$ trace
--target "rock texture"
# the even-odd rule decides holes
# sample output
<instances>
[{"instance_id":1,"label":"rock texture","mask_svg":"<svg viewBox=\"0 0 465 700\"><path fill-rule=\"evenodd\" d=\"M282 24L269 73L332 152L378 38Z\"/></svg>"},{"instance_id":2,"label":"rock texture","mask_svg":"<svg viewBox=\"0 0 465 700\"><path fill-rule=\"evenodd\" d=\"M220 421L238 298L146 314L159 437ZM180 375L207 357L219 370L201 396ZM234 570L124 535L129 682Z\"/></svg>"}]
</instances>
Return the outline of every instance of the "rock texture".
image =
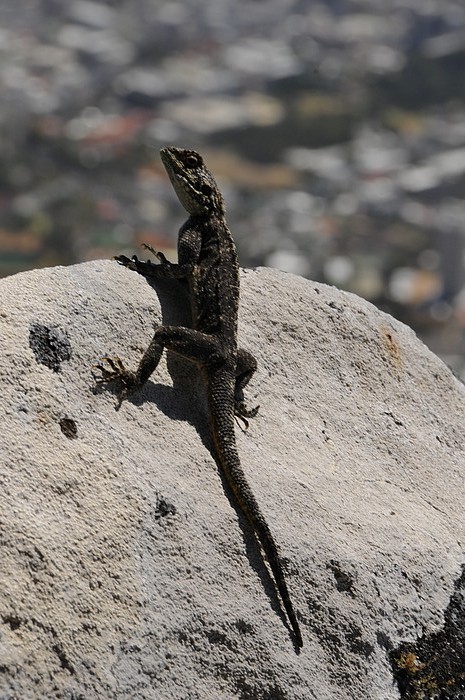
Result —
<instances>
[{"instance_id":1,"label":"rock texture","mask_svg":"<svg viewBox=\"0 0 465 700\"><path fill-rule=\"evenodd\" d=\"M95 390L90 366L104 354L120 355L133 368L148 344L154 323L183 321L185 299L177 282L153 289L143 278L109 261L23 273L0 281L0 486L0 699L268 700L438 698L464 698L464 565L465 388L408 328L353 295L266 268L242 274L241 343L256 355L260 365L247 393L248 403L262 406L247 432L236 431L244 467L281 550L305 643L298 654L252 533L230 499L212 458L205 404L195 368L177 358L168 357L142 392L115 410L115 393Z\"/></svg>"}]
</instances>

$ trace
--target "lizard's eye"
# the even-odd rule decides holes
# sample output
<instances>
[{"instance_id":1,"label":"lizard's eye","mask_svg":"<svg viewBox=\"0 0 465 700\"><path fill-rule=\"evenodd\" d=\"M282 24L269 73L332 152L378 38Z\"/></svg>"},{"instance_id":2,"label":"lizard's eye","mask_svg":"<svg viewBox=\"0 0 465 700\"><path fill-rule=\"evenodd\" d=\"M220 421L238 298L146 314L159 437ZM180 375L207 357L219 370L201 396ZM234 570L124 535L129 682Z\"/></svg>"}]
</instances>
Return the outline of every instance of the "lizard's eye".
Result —
<instances>
[{"instance_id":1,"label":"lizard's eye","mask_svg":"<svg viewBox=\"0 0 465 700\"><path fill-rule=\"evenodd\" d=\"M186 165L190 167L197 167L201 164L201 160L199 156L195 154L191 154L186 157Z\"/></svg>"}]
</instances>

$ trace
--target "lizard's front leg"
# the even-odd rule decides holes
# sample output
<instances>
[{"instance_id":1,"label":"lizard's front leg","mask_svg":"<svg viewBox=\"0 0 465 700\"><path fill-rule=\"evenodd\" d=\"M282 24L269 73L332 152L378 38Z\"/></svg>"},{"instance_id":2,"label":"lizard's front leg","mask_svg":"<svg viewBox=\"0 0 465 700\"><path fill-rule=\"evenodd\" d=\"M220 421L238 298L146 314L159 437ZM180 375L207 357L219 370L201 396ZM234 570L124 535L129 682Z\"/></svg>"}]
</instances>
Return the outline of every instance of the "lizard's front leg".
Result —
<instances>
[{"instance_id":1,"label":"lizard's front leg","mask_svg":"<svg viewBox=\"0 0 465 700\"><path fill-rule=\"evenodd\" d=\"M155 255L159 262L158 264L148 260L144 262L138 259L136 255L130 259L123 255L116 256L115 259L119 264L137 272L148 278L157 279L165 279L172 278L179 279L187 277L191 274L198 260L202 243L201 233L194 227L184 225L179 232L178 247L178 263L172 263L166 258L164 254L153 249L151 246L144 244L144 247Z\"/></svg>"}]
</instances>

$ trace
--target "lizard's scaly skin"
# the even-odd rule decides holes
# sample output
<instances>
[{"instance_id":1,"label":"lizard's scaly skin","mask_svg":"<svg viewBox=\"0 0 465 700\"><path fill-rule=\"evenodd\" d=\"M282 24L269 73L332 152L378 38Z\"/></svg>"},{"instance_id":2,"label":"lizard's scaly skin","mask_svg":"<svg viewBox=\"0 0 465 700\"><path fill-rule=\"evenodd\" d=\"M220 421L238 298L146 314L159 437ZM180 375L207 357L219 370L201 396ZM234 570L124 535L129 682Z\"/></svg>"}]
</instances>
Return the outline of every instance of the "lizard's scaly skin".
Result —
<instances>
[{"instance_id":1,"label":"lizard's scaly skin","mask_svg":"<svg viewBox=\"0 0 465 700\"><path fill-rule=\"evenodd\" d=\"M258 537L270 566L298 647L303 644L300 628L294 612L275 541L244 474L236 446L234 416L249 417L255 415L257 409L248 411L240 401L241 394L256 368L256 362L252 355L237 347L237 327L239 296L239 269L235 245L226 223L224 201L214 179L204 164L200 155L194 151L171 147L162 149L161 157L180 202L190 215L178 233L178 263L172 264L161 254L156 254L161 263L141 262L135 255L131 260L124 256L115 258L119 263L150 278L186 278L189 284L192 312L192 328L169 326L159 326L135 373L128 371L118 358L106 359L110 367L97 365L101 372L100 382L119 380L121 388L120 398L140 388L147 380L156 367L165 348L186 357L198 365L206 388L213 436L219 463L236 500Z\"/></svg>"}]
</instances>

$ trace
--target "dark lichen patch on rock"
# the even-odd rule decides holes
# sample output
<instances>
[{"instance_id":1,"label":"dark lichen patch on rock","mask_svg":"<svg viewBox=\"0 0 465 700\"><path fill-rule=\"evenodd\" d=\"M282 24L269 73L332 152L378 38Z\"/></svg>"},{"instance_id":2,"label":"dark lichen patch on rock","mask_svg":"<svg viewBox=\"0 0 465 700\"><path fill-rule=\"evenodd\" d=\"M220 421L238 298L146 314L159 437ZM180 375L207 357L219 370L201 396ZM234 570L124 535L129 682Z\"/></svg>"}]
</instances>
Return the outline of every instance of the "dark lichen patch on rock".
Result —
<instances>
[{"instance_id":1,"label":"dark lichen patch on rock","mask_svg":"<svg viewBox=\"0 0 465 700\"><path fill-rule=\"evenodd\" d=\"M43 364L56 372L59 371L61 363L71 358L71 347L67 332L56 326L47 326L38 323L34 323L30 326L29 337L29 345L38 363Z\"/></svg>"},{"instance_id":2,"label":"dark lichen patch on rock","mask_svg":"<svg viewBox=\"0 0 465 700\"><path fill-rule=\"evenodd\" d=\"M439 632L420 637L415 643L402 643L390 653L390 658L394 674L402 700L430 700L438 698L440 700L465 700L465 567L464 565L462 574L455 584L455 590L444 616L444 626Z\"/></svg>"},{"instance_id":3,"label":"dark lichen patch on rock","mask_svg":"<svg viewBox=\"0 0 465 700\"><path fill-rule=\"evenodd\" d=\"M169 515L176 515L176 507L171 503L162 497L159 497L157 500L156 507L154 511L154 516L155 520L159 520Z\"/></svg>"},{"instance_id":4,"label":"dark lichen patch on rock","mask_svg":"<svg viewBox=\"0 0 465 700\"><path fill-rule=\"evenodd\" d=\"M73 419L66 417L62 417L59 422L60 428L62 432L67 438L72 439L77 438L77 427L76 423Z\"/></svg>"}]
</instances>

